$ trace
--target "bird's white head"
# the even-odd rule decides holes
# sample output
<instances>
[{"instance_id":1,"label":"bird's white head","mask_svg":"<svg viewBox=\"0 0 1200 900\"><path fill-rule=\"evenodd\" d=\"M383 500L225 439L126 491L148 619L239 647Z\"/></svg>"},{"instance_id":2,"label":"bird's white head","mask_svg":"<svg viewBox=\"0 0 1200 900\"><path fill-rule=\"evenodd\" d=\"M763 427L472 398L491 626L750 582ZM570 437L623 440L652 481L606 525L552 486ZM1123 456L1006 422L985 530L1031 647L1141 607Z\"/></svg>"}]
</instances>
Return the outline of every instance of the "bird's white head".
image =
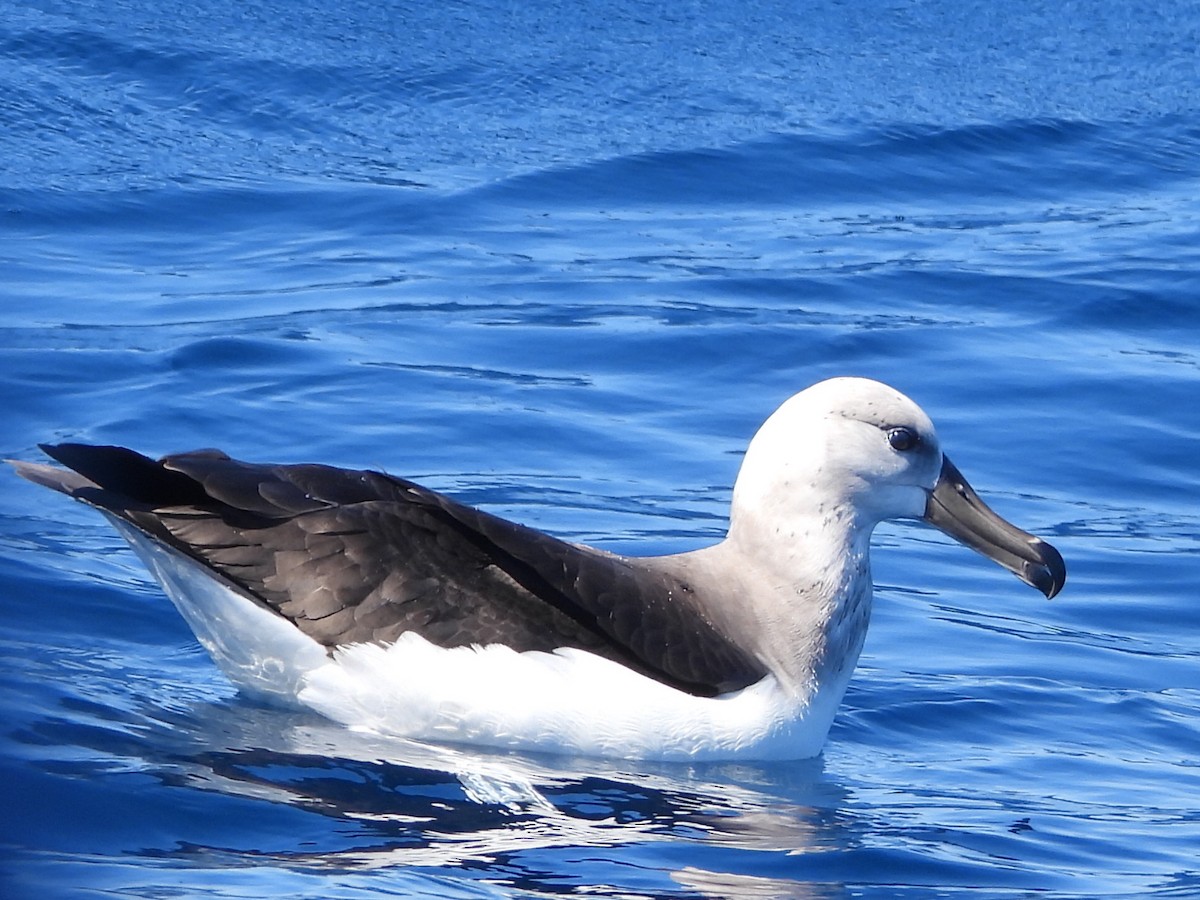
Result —
<instances>
[{"instance_id":1,"label":"bird's white head","mask_svg":"<svg viewBox=\"0 0 1200 900\"><path fill-rule=\"evenodd\" d=\"M922 516L942 466L942 455L934 427L926 414L910 399L887 385L864 378L841 377L823 381L791 397L766 420L749 445L733 492L733 527L740 516L765 517L778 524L819 516L826 524L833 519L853 520L853 525L868 532L883 519Z\"/></svg>"}]
</instances>

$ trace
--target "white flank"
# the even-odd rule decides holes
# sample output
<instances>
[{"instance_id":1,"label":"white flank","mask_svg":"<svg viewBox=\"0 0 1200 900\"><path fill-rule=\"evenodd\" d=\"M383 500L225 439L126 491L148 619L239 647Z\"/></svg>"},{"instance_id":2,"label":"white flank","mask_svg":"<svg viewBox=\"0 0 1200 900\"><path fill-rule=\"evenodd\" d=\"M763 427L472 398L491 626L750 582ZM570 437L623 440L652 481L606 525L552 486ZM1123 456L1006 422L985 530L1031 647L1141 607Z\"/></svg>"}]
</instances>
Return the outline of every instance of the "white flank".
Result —
<instances>
[{"instance_id":1,"label":"white flank","mask_svg":"<svg viewBox=\"0 0 1200 900\"><path fill-rule=\"evenodd\" d=\"M328 664L311 673L299 699L330 718L369 732L425 739L620 758L693 759L797 759L819 754L842 692L822 691L818 702L808 704L786 693L772 675L738 692L712 698L692 696L637 673L617 663L574 648L547 652L517 652L503 645L442 649L410 632L388 647L363 644L339 649Z\"/></svg>"},{"instance_id":2,"label":"white flank","mask_svg":"<svg viewBox=\"0 0 1200 900\"><path fill-rule=\"evenodd\" d=\"M232 590L216 579L208 569L148 536L127 522L109 513L105 513L160 583L199 641L230 680L245 692L264 699L296 705L307 673L327 662L328 656L324 649L284 619Z\"/></svg>"}]
</instances>

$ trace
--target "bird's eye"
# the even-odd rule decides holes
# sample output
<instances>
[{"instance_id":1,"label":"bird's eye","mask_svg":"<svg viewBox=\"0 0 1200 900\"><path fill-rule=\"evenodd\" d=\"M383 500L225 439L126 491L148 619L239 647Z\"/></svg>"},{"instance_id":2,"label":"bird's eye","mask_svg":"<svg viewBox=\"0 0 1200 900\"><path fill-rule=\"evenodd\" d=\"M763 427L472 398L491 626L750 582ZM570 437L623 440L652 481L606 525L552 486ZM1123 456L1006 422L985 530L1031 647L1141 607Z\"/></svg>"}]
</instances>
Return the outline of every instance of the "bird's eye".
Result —
<instances>
[{"instance_id":1,"label":"bird's eye","mask_svg":"<svg viewBox=\"0 0 1200 900\"><path fill-rule=\"evenodd\" d=\"M912 429L905 427L896 427L890 429L887 434L889 443L894 450L901 451L907 451L916 447L920 441L918 434Z\"/></svg>"}]
</instances>

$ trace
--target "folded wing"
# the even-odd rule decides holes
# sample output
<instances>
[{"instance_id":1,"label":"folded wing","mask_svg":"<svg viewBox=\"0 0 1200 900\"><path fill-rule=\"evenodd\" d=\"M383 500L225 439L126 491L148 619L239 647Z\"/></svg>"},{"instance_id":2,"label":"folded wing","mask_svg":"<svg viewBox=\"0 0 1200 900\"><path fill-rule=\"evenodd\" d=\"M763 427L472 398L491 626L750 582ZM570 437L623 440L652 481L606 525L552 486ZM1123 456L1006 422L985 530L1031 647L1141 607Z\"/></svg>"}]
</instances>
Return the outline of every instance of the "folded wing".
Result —
<instances>
[{"instance_id":1,"label":"folded wing","mask_svg":"<svg viewBox=\"0 0 1200 900\"><path fill-rule=\"evenodd\" d=\"M16 463L21 475L116 514L176 551L197 560L233 589L294 623L304 633L327 648L362 642L390 643L404 632L414 631L438 646L505 644L519 651L576 648L607 657L681 690L706 697L755 683L767 672L761 661L716 630L702 613L691 586L638 561L572 544L473 508L411 482L380 473L313 465L258 465L239 462L218 451L197 451L152 460L125 448L62 444L42 448L80 475L37 464Z\"/></svg>"}]
</instances>

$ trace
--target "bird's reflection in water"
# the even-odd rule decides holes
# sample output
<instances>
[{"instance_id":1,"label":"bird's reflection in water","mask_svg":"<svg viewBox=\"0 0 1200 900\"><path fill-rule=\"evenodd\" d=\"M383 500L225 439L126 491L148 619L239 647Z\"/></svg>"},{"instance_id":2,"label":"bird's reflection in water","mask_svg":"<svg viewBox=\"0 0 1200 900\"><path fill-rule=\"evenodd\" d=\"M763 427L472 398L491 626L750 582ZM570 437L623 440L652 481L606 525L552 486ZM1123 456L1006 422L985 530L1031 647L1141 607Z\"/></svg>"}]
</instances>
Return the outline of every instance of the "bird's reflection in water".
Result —
<instances>
[{"instance_id":1,"label":"bird's reflection in water","mask_svg":"<svg viewBox=\"0 0 1200 900\"><path fill-rule=\"evenodd\" d=\"M353 732L310 715L237 703L202 704L170 724L174 770L185 760L186 782L197 788L286 804L328 817L338 824L339 838L324 846L303 843L267 856L289 866L366 870L396 866L487 871L520 889L557 893L563 889L562 856L585 850L593 872L606 868L604 849L640 847L639 864L656 869L681 890L705 896L841 896L838 886L763 876L754 872L744 851L761 851L779 866L784 858L844 848L852 830L841 812L847 792L823 776L821 760L772 764L654 763L529 755L401 741ZM620 869L624 857L613 854L607 864ZM756 853L749 858L764 864L768 859Z\"/></svg>"}]
</instances>

